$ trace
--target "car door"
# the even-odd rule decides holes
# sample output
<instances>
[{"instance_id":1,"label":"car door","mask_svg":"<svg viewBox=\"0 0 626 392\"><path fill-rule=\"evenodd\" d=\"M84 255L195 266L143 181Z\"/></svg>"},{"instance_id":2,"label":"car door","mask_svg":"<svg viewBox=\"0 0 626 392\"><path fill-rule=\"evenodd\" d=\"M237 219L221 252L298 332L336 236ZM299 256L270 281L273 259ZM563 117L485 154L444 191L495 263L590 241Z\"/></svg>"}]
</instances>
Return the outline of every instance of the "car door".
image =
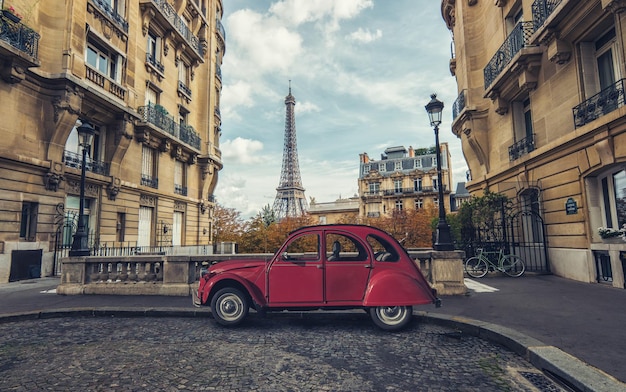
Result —
<instances>
[{"instance_id":1,"label":"car door","mask_svg":"<svg viewBox=\"0 0 626 392\"><path fill-rule=\"evenodd\" d=\"M330 231L326 231L324 237L325 251L325 298L328 305L343 303L359 303L363 300L371 269L372 264L365 245L354 236L347 233L343 233Z\"/></svg>"},{"instance_id":2,"label":"car door","mask_svg":"<svg viewBox=\"0 0 626 392\"><path fill-rule=\"evenodd\" d=\"M270 266L267 272L267 290L268 302L270 306L318 305L323 303L323 262L320 256L320 236L318 232L303 234L289 239Z\"/></svg>"}]
</instances>

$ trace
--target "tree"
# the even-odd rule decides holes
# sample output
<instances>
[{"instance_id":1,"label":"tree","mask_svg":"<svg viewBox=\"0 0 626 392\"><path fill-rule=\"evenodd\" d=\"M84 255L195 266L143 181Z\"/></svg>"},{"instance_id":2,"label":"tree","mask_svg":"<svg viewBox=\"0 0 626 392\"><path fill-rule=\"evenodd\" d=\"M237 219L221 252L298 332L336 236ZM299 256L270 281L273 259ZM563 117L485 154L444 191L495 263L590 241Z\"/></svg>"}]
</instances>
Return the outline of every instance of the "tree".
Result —
<instances>
[{"instance_id":1,"label":"tree","mask_svg":"<svg viewBox=\"0 0 626 392\"><path fill-rule=\"evenodd\" d=\"M227 208L217 203L215 208L214 221L215 232L214 239L214 243L225 242L235 242L239 243L242 236L247 230L247 224L241 217L241 212L240 212L233 208Z\"/></svg>"}]
</instances>

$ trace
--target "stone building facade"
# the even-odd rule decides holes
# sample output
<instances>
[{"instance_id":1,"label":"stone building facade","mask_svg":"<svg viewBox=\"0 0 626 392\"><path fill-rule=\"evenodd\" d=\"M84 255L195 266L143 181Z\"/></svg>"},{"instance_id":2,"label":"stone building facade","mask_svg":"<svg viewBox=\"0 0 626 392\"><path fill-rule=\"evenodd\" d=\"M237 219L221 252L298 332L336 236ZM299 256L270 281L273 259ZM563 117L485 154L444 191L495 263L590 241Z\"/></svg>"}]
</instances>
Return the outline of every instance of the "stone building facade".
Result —
<instances>
[{"instance_id":1,"label":"stone building facade","mask_svg":"<svg viewBox=\"0 0 626 392\"><path fill-rule=\"evenodd\" d=\"M626 109L624 105L626 68L626 0L441 0L442 16L453 36L453 54L449 67L458 84L458 96L453 109L453 132L459 137L472 177L466 185L471 194L480 195L485 189L506 194L524 208L537 211L543 217L550 270L558 275L585 282L603 281L623 289L626 258L626 241L607 241L599 235L598 227L623 228L626 223Z\"/></svg>"},{"instance_id":2,"label":"stone building facade","mask_svg":"<svg viewBox=\"0 0 626 392\"><path fill-rule=\"evenodd\" d=\"M225 50L225 32L220 20L223 12L222 0L76 0L69 2L26 0L3 0L4 8L12 7L22 19L18 20L5 13L0 18L0 97L4 119L0 124L0 282L59 273L57 260L75 232L79 202L82 152L75 129L83 123L92 124L96 133L88 154L86 168L85 211L90 248L121 246L138 253L156 246L179 247L208 247L212 242L212 214L217 174L222 167L219 147L221 72L220 67Z\"/></svg>"},{"instance_id":3,"label":"stone building facade","mask_svg":"<svg viewBox=\"0 0 626 392\"><path fill-rule=\"evenodd\" d=\"M381 160L373 160L365 153L360 154L358 187L361 200L359 211L359 217L377 217L392 214L394 210L405 210L427 208L438 208L438 195L436 149L432 148L415 149L399 146L387 148L381 156ZM442 177L444 196L444 209L450 213L451 172L449 147L447 143L441 143L442 171Z\"/></svg>"}]
</instances>

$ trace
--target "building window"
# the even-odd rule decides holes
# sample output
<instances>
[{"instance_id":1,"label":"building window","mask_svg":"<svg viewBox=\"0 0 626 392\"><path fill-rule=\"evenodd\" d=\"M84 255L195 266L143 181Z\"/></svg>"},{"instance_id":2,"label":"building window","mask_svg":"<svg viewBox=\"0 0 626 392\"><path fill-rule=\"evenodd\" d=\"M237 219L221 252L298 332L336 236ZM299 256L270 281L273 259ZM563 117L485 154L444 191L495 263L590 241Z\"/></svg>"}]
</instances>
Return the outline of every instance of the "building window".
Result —
<instances>
[{"instance_id":1,"label":"building window","mask_svg":"<svg viewBox=\"0 0 626 392\"><path fill-rule=\"evenodd\" d=\"M184 217L184 213L180 211L176 211L173 213L172 236L172 246L180 246L184 245L183 242Z\"/></svg>"},{"instance_id":2,"label":"building window","mask_svg":"<svg viewBox=\"0 0 626 392\"><path fill-rule=\"evenodd\" d=\"M414 191L417 192L421 192L422 190L422 179L420 178L416 178L418 179L414 179Z\"/></svg>"},{"instance_id":3,"label":"building window","mask_svg":"<svg viewBox=\"0 0 626 392\"><path fill-rule=\"evenodd\" d=\"M598 93L602 90L611 87L616 81L620 79L617 54L616 29L613 27L598 38L592 41L584 42L580 42L581 62L583 83L586 97L589 98Z\"/></svg>"},{"instance_id":4,"label":"building window","mask_svg":"<svg viewBox=\"0 0 626 392\"><path fill-rule=\"evenodd\" d=\"M381 172L386 172L386 167L385 163L380 163L378 166L378 171Z\"/></svg>"},{"instance_id":5,"label":"building window","mask_svg":"<svg viewBox=\"0 0 626 392\"><path fill-rule=\"evenodd\" d=\"M603 226L616 229L626 227L626 199L626 170L622 169L601 178L602 191L603 195Z\"/></svg>"},{"instance_id":6,"label":"building window","mask_svg":"<svg viewBox=\"0 0 626 392\"><path fill-rule=\"evenodd\" d=\"M183 162L176 160L174 170L174 192L183 196L187 196L186 178L186 166Z\"/></svg>"},{"instance_id":7,"label":"building window","mask_svg":"<svg viewBox=\"0 0 626 392\"><path fill-rule=\"evenodd\" d=\"M118 54L92 39L88 40L86 55L86 60L87 64L100 73L116 82L120 82L120 69L121 61L117 61L120 57Z\"/></svg>"},{"instance_id":8,"label":"building window","mask_svg":"<svg viewBox=\"0 0 626 392\"><path fill-rule=\"evenodd\" d=\"M109 166L104 159L106 132L101 132L99 125L93 125L95 132L89 149L87 153L86 162L86 170L95 173L105 175L109 175ZM75 126L71 130L65 145L64 161L65 165L76 169L80 169L82 164L82 146L79 145L79 141L77 127L83 124L78 120Z\"/></svg>"},{"instance_id":9,"label":"building window","mask_svg":"<svg viewBox=\"0 0 626 392\"><path fill-rule=\"evenodd\" d=\"M438 179L435 177L432 178L433 190L438 190Z\"/></svg>"},{"instance_id":10,"label":"building window","mask_svg":"<svg viewBox=\"0 0 626 392\"><path fill-rule=\"evenodd\" d=\"M401 193L402 191L402 180L400 179L398 180L394 180L394 192L397 193Z\"/></svg>"},{"instance_id":11,"label":"building window","mask_svg":"<svg viewBox=\"0 0 626 392\"><path fill-rule=\"evenodd\" d=\"M137 247L147 247L151 246L152 228L152 224L153 208L144 206L140 206L139 211L138 234Z\"/></svg>"},{"instance_id":12,"label":"building window","mask_svg":"<svg viewBox=\"0 0 626 392\"><path fill-rule=\"evenodd\" d=\"M528 138L532 138L533 134L533 129L531 107L531 103L529 98L527 98L522 101L518 101L512 102L512 110L514 126L514 140L517 142Z\"/></svg>"},{"instance_id":13,"label":"building window","mask_svg":"<svg viewBox=\"0 0 626 392\"><path fill-rule=\"evenodd\" d=\"M161 37L154 32L150 30L147 35L146 61L152 66L162 73L164 72L164 66L161 61L161 49L162 41Z\"/></svg>"},{"instance_id":14,"label":"building window","mask_svg":"<svg viewBox=\"0 0 626 392\"><path fill-rule=\"evenodd\" d=\"M30 202L22 202L22 208L20 226L20 237L29 241L33 241L36 239L38 207L38 203Z\"/></svg>"},{"instance_id":15,"label":"building window","mask_svg":"<svg viewBox=\"0 0 626 392\"><path fill-rule=\"evenodd\" d=\"M326 224L327 222L326 216L319 216L319 224Z\"/></svg>"},{"instance_id":16,"label":"building window","mask_svg":"<svg viewBox=\"0 0 626 392\"><path fill-rule=\"evenodd\" d=\"M398 211L402 211L403 209L403 201L401 200L396 200L395 203L395 209Z\"/></svg>"},{"instance_id":17,"label":"building window","mask_svg":"<svg viewBox=\"0 0 626 392\"><path fill-rule=\"evenodd\" d=\"M376 182L377 183L370 183L369 186L369 193L375 195L379 193L380 189L380 183Z\"/></svg>"},{"instance_id":18,"label":"building window","mask_svg":"<svg viewBox=\"0 0 626 392\"><path fill-rule=\"evenodd\" d=\"M415 202L415 209L422 209L423 207L423 200L421 199L416 199Z\"/></svg>"},{"instance_id":19,"label":"building window","mask_svg":"<svg viewBox=\"0 0 626 392\"><path fill-rule=\"evenodd\" d=\"M439 201L437 197L435 197L434 199L433 197L433 202L436 208L440 207L439 206Z\"/></svg>"},{"instance_id":20,"label":"building window","mask_svg":"<svg viewBox=\"0 0 626 392\"><path fill-rule=\"evenodd\" d=\"M363 168L363 174L365 175L369 173L370 169L370 165L368 164L369 165L364 165Z\"/></svg>"},{"instance_id":21,"label":"building window","mask_svg":"<svg viewBox=\"0 0 626 392\"><path fill-rule=\"evenodd\" d=\"M394 164L394 169L397 171L401 171L402 169L402 162L400 161L396 161Z\"/></svg>"},{"instance_id":22,"label":"building window","mask_svg":"<svg viewBox=\"0 0 626 392\"><path fill-rule=\"evenodd\" d=\"M414 167L416 168L420 168L422 167L422 163L421 159L415 159L414 162Z\"/></svg>"},{"instance_id":23,"label":"building window","mask_svg":"<svg viewBox=\"0 0 626 392\"><path fill-rule=\"evenodd\" d=\"M153 106L159 103L159 99L160 93L154 89L150 87L149 86L146 90L145 95L145 105L147 106L151 105Z\"/></svg>"},{"instance_id":24,"label":"building window","mask_svg":"<svg viewBox=\"0 0 626 392\"><path fill-rule=\"evenodd\" d=\"M141 181L141 185L148 186L154 188L158 188L158 181L156 167L157 155L155 152L155 150L147 146L143 145L142 152L142 164Z\"/></svg>"}]
</instances>

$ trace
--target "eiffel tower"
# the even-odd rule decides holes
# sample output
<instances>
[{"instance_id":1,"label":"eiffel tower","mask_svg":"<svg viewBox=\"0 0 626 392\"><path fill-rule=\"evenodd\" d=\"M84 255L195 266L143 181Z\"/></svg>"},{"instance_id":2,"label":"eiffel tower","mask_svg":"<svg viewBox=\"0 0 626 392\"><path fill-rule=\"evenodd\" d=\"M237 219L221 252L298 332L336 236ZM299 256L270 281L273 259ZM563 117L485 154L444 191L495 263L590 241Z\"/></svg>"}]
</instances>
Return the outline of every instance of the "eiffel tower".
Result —
<instances>
[{"instance_id":1,"label":"eiffel tower","mask_svg":"<svg viewBox=\"0 0 626 392\"><path fill-rule=\"evenodd\" d=\"M294 107L296 102L294 97L291 93L291 81L289 81L289 94L285 97L286 112L284 145L282 167L280 181L273 207L273 211L277 219L280 220L286 217L297 217L305 214L308 208L308 204L305 197L300 174L298 158L296 133Z\"/></svg>"}]
</instances>

